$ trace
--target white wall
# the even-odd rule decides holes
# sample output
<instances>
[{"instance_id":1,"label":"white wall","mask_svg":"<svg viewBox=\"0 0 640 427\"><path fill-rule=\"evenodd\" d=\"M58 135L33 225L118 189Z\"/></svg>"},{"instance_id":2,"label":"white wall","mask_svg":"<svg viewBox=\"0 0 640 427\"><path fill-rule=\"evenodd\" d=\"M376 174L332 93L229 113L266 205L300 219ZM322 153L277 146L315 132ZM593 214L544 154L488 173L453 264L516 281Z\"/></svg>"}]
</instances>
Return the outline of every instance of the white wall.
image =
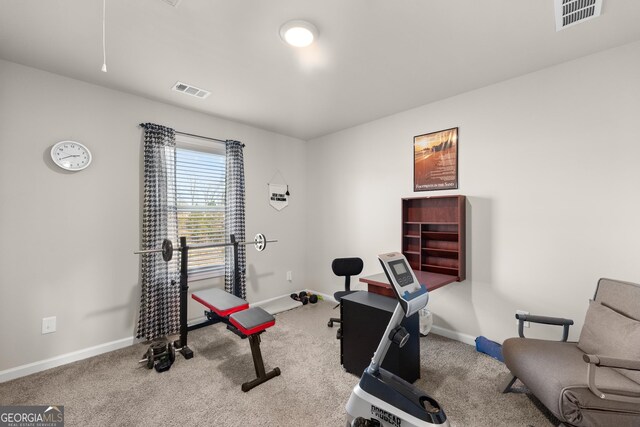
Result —
<instances>
[{"instance_id":1,"label":"white wall","mask_svg":"<svg viewBox=\"0 0 640 427\"><path fill-rule=\"evenodd\" d=\"M139 258L132 254L140 242L141 194L141 131L136 124L148 121L203 135L242 140L245 144L248 238L258 231L280 241L261 253L248 250L248 299L253 302L305 288L331 294L342 285L328 267L334 257L359 255L365 259L365 274L379 272L376 253L400 249L400 197L467 194L467 280L433 292L430 305L438 326L473 336L484 335L498 341L515 334L514 310L576 318L575 340L598 277L606 276L640 282L636 264L640 254L637 214L640 210L638 122L640 115L640 43L634 43L320 138L309 143L0 60L0 343L0 371L134 335L139 297ZM460 128L460 190L412 193L412 136L455 126ZM89 145L95 160L87 170L75 174L63 173L50 163L49 148L61 139L75 139ZM288 181L292 195L290 206L278 213L268 205L266 184L278 168ZM58 316L58 333L40 335L42 317ZM560 332L532 327L532 336L555 337ZM293 270L294 283L285 282L285 271ZM189 307L192 317L200 314L198 305Z\"/></svg>"},{"instance_id":2,"label":"white wall","mask_svg":"<svg viewBox=\"0 0 640 427\"><path fill-rule=\"evenodd\" d=\"M307 253L308 287L330 294L343 285L330 271L330 261L337 256L361 256L365 262L364 275L380 272L377 253L401 250L401 197L458 194L467 195L467 280L432 292L430 305L437 326L472 336L484 335L498 342L516 333L514 313L518 308L538 314L569 317L577 321L570 338L577 339L589 298L593 296L597 279L604 276L639 282L640 228L637 217L640 210L640 146L638 142L640 111L640 43L635 43L394 115L309 142L307 147L308 179L308 239L314 243ZM412 136L459 126L459 190L412 193ZM534 336L559 338L560 330L534 326L527 332Z\"/></svg>"},{"instance_id":3,"label":"white wall","mask_svg":"<svg viewBox=\"0 0 640 427\"><path fill-rule=\"evenodd\" d=\"M305 282L304 259L305 217L305 142L291 138L0 60L0 300L0 371L134 335L139 303L139 257L133 254L140 244L142 161L142 131L137 125L142 122L155 122L187 132L244 142L248 239L259 231L280 241L263 252L247 250L249 302L259 301L301 289ZM53 166L49 154L52 144L65 138L80 141L90 148L94 157L91 167L80 173L66 173ZM288 181L292 195L289 207L278 213L268 205L267 184L278 168ZM41 335L41 318L57 315L57 333ZM201 308L194 304L190 309L191 317L203 315ZM285 281L287 269L293 271L294 283ZM202 283L193 283L192 288L202 287Z\"/></svg>"}]
</instances>

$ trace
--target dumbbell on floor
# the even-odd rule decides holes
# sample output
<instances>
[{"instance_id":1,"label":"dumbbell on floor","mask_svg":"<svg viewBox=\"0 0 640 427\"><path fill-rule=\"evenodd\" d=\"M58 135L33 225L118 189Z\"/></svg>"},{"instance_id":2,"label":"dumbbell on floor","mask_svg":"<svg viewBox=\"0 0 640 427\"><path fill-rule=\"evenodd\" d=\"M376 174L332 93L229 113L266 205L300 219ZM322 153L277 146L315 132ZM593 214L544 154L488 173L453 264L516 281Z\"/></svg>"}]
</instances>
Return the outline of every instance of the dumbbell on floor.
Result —
<instances>
[{"instance_id":1,"label":"dumbbell on floor","mask_svg":"<svg viewBox=\"0 0 640 427\"><path fill-rule=\"evenodd\" d=\"M307 305L309 302L313 304L317 303L318 299L318 295L310 294L305 291L301 291L299 294L293 293L290 295L292 299L302 302L303 305Z\"/></svg>"},{"instance_id":2,"label":"dumbbell on floor","mask_svg":"<svg viewBox=\"0 0 640 427\"><path fill-rule=\"evenodd\" d=\"M175 349L172 343L167 343L162 341L158 341L151 344L147 351L143 356L143 359L138 362L141 363L145 363L147 368L150 369L155 368L157 372L163 372L169 369L175 360Z\"/></svg>"}]
</instances>

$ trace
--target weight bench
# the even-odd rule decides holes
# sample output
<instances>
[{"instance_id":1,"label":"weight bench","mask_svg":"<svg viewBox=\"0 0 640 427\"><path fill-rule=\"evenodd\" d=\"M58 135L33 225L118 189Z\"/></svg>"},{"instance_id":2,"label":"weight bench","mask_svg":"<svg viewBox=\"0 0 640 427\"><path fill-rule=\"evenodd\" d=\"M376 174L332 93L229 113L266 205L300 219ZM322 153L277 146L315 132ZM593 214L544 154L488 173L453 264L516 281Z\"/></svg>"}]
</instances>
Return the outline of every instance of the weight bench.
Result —
<instances>
[{"instance_id":1,"label":"weight bench","mask_svg":"<svg viewBox=\"0 0 640 427\"><path fill-rule=\"evenodd\" d=\"M254 387L281 374L281 370L277 367L266 373L260 348L260 334L275 324L275 317L259 307L249 308L248 302L221 289L215 288L192 293L192 298L211 310L205 313L208 320L203 322L202 326L222 322L226 324L227 328L242 338L249 338L256 375L255 379L242 384L241 389L245 393ZM190 330L195 328L190 326Z\"/></svg>"}]
</instances>

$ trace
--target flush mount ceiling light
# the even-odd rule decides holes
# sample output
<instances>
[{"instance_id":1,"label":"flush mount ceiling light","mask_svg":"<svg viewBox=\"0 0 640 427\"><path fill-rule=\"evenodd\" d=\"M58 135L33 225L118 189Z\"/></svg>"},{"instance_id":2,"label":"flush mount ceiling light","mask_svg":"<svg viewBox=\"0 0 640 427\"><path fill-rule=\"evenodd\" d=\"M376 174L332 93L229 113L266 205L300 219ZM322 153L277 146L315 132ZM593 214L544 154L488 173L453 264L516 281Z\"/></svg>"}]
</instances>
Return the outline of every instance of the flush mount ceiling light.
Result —
<instances>
[{"instance_id":1,"label":"flush mount ceiling light","mask_svg":"<svg viewBox=\"0 0 640 427\"><path fill-rule=\"evenodd\" d=\"M286 23L280 28L280 35L283 41L292 46L297 47L306 47L312 44L315 39L317 38L318 34L317 28L312 24L306 21L300 20L294 20Z\"/></svg>"}]
</instances>

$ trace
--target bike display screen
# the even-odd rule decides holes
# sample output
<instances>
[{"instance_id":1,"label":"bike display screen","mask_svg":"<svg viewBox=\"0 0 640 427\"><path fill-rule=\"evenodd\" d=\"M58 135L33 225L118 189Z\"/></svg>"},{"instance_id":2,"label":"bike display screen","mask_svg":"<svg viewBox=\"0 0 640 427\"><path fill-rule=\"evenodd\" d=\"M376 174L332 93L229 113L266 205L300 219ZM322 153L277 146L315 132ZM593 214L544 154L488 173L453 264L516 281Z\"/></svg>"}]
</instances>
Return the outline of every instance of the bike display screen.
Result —
<instances>
[{"instance_id":1,"label":"bike display screen","mask_svg":"<svg viewBox=\"0 0 640 427\"><path fill-rule=\"evenodd\" d=\"M391 268L394 276L398 285L402 287L408 286L414 283L413 277L406 264L405 260L401 259L400 260L388 262Z\"/></svg>"},{"instance_id":2,"label":"bike display screen","mask_svg":"<svg viewBox=\"0 0 640 427\"><path fill-rule=\"evenodd\" d=\"M401 275L407 273L407 269L405 264L403 261L402 263L398 263L394 265L393 266L396 275Z\"/></svg>"}]
</instances>

